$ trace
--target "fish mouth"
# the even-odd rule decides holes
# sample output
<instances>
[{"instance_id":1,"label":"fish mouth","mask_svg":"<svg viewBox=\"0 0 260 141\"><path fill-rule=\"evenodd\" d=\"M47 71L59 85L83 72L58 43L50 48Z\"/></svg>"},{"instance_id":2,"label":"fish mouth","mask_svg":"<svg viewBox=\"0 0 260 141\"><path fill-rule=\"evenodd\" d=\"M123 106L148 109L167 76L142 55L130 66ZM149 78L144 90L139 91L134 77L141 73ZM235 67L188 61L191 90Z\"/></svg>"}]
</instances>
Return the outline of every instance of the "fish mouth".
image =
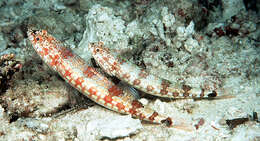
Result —
<instances>
[{"instance_id":1,"label":"fish mouth","mask_svg":"<svg viewBox=\"0 0 260 141\"><path fill-rule=\"evenodd\" d=\"M31 41L35 41L35 37L42 31L35 29L34 29L30 27L29 27L27 31L27 35L29 40Z\"/></svg>"},{"instance_id":2,"label":"fish mouth","mask_svg":"<svg viewBox=\"0 0 260 141\"><path fill-rule=\"evenodd\" d=\"M32 32L30 31L28 31L27 34L29 40L32 41L34 40L34 36Z\"/></svg>"},{"instance_id":3,"label":"fish mouth","mask_svg":"<svg viewBox=\"0 0 260 141\"><path fill-rule=\"evenodd\" d=\"M95 43L89 43L89 46L88 46L91 52L93 52L95 47L95 45L94 47Z\"/></svg>"},{"instance_id":4,"label":"fish mouth","mask_svg":"<svg viewBox=\"0 0 260 141\"><path fill-rule=\"evenodd\" d=\"M29 28L27 32L27 35L30 41L31 40L32 41L33 40L35 35L37 31L38 30L33 30Z\"/></svg>"}]
</instances>

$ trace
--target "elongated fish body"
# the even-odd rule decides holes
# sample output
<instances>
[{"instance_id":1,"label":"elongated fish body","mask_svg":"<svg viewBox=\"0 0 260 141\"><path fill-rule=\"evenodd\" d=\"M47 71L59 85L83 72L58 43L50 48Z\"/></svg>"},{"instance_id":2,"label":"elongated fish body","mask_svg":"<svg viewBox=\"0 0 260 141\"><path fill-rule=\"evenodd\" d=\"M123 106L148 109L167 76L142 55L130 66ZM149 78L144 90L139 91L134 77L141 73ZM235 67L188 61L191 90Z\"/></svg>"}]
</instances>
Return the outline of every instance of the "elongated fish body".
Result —
<instances>
[{"instance_id":1,"label":"elongated fish body","mask_svg":"<svg viewBox=\"0 0 260 141\"><path fill-rule=\"evenodd\" d=\"M201 98L206 97L210 98L218 96L217 95L216 91L207 91L203 89L197 88L192 88L188 85L174 84L173 83L169 81L148 73L148 72L134 64L126 61L118 57L113 56L108 48L104 47L104 45L101 41L97 43L93 43L89 44L89 49L91 50L92 54L92 55L96 61L104 71L110 75L115 76L136 88L145 92L149 94L161 97L176 98L189 98L187 97L196 98Z\"/></svg>"},{"instance_id":2,"label":"elongated fish body","mask_svg":"<svg viewBox=\"0 0 260 141\"><path fill-rule=\"evenodd\" d=\"M29 29L27 33L28 37L32 44L34 49L44 62L55 71L58 72L61 77L72 86L91 99L97 103L107 108L117 112L125 114L129 114L142 120L150 121L156 123L161 123L165 122L169 127L172 123L171 118L160 115L156 112L144 106L133 97L129 92L125 91L120 87L116 85L102 74L100 73L94 68L87 65L84 60L75 54L68 48L64 46L61 42L57 40L52 36L48 34L46 30L38 31L33 30Z\"/></svg>"}]
</instances>

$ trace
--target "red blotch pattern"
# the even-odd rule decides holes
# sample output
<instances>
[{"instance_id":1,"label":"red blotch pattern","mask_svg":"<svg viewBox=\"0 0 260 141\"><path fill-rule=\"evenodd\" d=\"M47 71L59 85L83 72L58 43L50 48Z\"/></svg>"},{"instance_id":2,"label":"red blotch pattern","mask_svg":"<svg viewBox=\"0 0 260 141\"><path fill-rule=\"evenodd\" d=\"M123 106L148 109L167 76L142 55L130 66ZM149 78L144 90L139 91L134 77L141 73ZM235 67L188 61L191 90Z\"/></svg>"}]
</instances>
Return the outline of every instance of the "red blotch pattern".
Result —
<instances>
[{"instance_id":1,"label":"red blotch pattern","mask_svg":"<svg viewBox=\"0 0 260 141\"><path fill-rule=\"evenodd\" d=\"M78 77L75 81L75 87L79 86L78 85L82 88L82 84L84 81L85 80L81 77Z\"/></svg>"},{"instance_id":2,"label":"red blotch pattern","mask_svg":"<svg viewBox=\"0 0 260 141\"><path fill-rule=\"evenodd\" d=\"M105 104L110 103L111 104L113 99L112 98L110 95L108 95L104 97Z\"/></svg>"},{"instance_id":3,"label":"red blotch pattern","mask_svg":"<svg viewBox=\"0 0 260 141\"><path fill-rule=\"evenodd\" d=\"M94 68L93 70L93 68L88 66L83 72L83 74L87 76L89 78L93 77L95 74L94 72L96 72Z\"/></svg>"},{"instance_id":4,"label":"red blotch pattern","mask_svg":"<svg viewBox=\"0 0 260 141\"><path fill-rule=\"evenodd\" d=\"M118 109L118 111L124 110L125 108L125 106L121 103L117 103L116 105Z\"/></svg>"},{"instance_id":5,"label":"red blotch pattern","mask_svg":"<svg viewBox=\"0 0 260 141\"><path fill-rule=\"evenodd\" d=\"M58 55L52 56L50 54L51 61L50 65L52 66L56 66L59 62L59 59L58 61L59 57Z\"/></svg>"},{"instance_id":6,"label":"red blotch pattern","mask_svg":"<svg viewBox=\"0 0 260 141\"><path fill-rule=\"evenodd\" d=\"M113 94L111 95L114 96L118 96L124 92L118 87L119 86L113 85L112 87L108 89L109 93Z\"/></svg>"}]
</instances>

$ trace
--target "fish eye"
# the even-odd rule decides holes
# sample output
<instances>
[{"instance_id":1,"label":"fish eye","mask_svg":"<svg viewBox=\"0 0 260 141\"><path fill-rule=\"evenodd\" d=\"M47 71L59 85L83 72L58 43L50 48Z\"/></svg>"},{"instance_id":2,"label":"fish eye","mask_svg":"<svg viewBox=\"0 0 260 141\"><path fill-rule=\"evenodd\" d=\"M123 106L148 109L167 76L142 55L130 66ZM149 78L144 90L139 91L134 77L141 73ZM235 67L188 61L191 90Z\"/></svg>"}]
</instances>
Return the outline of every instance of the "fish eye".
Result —
<instances>
[{"instance_id":1,"label":"fish eye","mask_svg":"<svg viewBox=\"0 0 260 141\"><path fill-rule=\"evenodd\" d=\"M36 40L39 41L40 40L39 37L36 37Z\"/></svg>"},{"instance_id":2,"label":"fish eye","mask_svg":"<svg viewBox=\"0 0 260 141\"><path fill-rule=\"evenodd\" d=\"M96 52L99 52L100 51L98 47L96 50Z\"/></svg>"}]
</instances>

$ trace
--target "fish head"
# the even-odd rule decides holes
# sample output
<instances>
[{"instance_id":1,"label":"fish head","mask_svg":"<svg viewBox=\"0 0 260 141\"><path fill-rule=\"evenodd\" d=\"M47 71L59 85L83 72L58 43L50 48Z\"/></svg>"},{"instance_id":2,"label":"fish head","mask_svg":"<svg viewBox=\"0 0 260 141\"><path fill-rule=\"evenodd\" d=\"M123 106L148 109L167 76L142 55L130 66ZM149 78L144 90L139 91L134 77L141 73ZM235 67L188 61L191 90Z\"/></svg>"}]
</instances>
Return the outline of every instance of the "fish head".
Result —
<instances>
[{"instance_id":1,"label":"fish head","mask_svg":"<svg viewBox=\"0 0 260 141\"><path fill-rule=\"evenodd\" d=\"M61 45L61 43L52 36L49 34L48 34L46 30L34 30L30 28L29 28L27 32L28 38L31 43L33 47L36 51L41 57L51 54L54 52L58 51Z\"/></svg>"},{"instance_id":2,"label":"fish head","mask_svg":"<svg viewBox=\"0 0 260 141\"><path fill-rule=\"evenodd\" d=\"M32 43L33 47L37 47L38 48L44 43L46 38L47 38L47 31L45 30L34 30L30 28L31 29L28 29L27 33L29 41Z\"/></svg>"},{"instance_id":3,"label":"fish head","mask_svg":"<svg viewBox=\"0 0 260 141\"><path fill-rule=\"evenodd\" d=\"M97 55L105 55L109 54L109 52L108 48L104 47L104 43L102 42L97 42L95 43L90 43L89 45L89 49L91 52L93 57L95 57Z\"/></svg>"}]
</instances>

